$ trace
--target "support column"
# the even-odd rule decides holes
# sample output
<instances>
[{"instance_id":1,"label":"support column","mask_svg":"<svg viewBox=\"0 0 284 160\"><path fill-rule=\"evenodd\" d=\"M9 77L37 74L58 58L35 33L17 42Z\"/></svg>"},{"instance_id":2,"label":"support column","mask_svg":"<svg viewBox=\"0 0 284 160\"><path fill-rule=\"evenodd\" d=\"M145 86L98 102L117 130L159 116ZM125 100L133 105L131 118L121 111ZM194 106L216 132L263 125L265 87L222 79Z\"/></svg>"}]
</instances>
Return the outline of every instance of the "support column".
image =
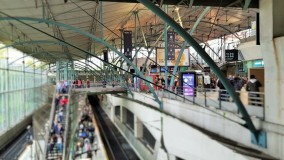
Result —
<instances>
[{"instance_id":1,"label":"support column","mask_svg":"<svg viewBox=\"0 0 284 160\"><path fill-rule=\"evenodd\" d=\"M283 60L284 58L284 23L283 18L284 14L283 10L284 6L284 0L276 0L270 1L264 0L260 0L260 41L261 51L263 56L265 68L265 86L270 86L265 88L265 119L270 122L278 124L284 125L284 99L283 101L284 93L284 72L283 74L284 66Z\"/></svg>"},{"instance_id":2,"label":"support column","mask_svg":"<svg viewBox=\"0 0 284 160\"><path fill-rule=\"evenodd\" d=\"M26 116L27 115L26 102L26 80L25 65L25 59L24 57L23 59L22 64L23 64L22 68L23 76L23 90L24 88L23 95L23 101L24 115ZM23 58L24 56L24 54L23 52Z\"/></svg>"},{"instance_id":3,"label":"support column","mask_svg":"<svg viewBox=\"0 0 284 160\"><path fill-rule=\"evenodd\" d=\"M143 135L143 124L142 123L137 116L135 116L134 121L134 133L136 138L141 138Z\"/></svg>"},{"instance_id":4,"label":"support column","mask_svg":"<svg viewBox=\"0 0 284 160\"><path fill-rule=\"evenodd\" d=\"M10 127L10 121L11 123L10 119L11 115L10 117L10 110L11 112L10 107L10 86L9 75L10 77L9 70L9 48L7 48L7 55L6 59L7 57L6 62L7 60L6 65L7 65L6 68L6 75L7 73L6 79L6 83L9 85L6 85L6 90L8 94L7 93L6 100L6 113L7 113L5 118L7 126L8 127Z\"/></svg>"},{"instance_id":5,"label":"support column","mask_svg":"<svg viewBox=\"0 0 284 160\"><path fill-rule=\"evenodd\" d=\"M56 84L60 79L60 63L58 60L56 63Z\"/></svg>"}]
</instances>

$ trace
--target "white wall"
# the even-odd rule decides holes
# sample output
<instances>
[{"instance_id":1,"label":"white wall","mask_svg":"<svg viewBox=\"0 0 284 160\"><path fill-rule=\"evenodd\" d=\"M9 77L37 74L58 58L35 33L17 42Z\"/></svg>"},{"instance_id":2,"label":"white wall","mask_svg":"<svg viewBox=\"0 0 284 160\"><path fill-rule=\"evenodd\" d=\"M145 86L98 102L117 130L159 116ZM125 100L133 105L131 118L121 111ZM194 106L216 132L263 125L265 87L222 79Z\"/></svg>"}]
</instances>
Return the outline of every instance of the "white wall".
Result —
<instances>
[{"instance_id":1,"label":"white wall","mask_svg":"<svg viewBox=\"0 0 284 160\"><path fill-rule=\"evenodd\" d=\"M248 159L244 156L239 154L216 141L212 139L206 135L192 127L174 118L169 116L163 115L164 124L163 129L165 145L167 149L170 154L177 155L181 158L191 160L210 160L208 159L217 160L241 160Z\"/></svg>"},{"instance_id":2,"label":"white wall","mask_svg":"<svg viewBox=\"0 0 284 160\"><path fill-rule=\"evenodd\" d=\"M283 150L284 144L284 126L279 125L265 121L262 121L258 119L251 117L256 128L267 132L267 148L262 148L255 145L251 143L251 134L249 130L243 127L237 123L227 120L226 119L198 106L187 104L174 100L164 99L164 108L167 112L188 122L193 124L224 137L232 140L244 145L258 150L278 158L284 159L284 154ZM222 115L240 123L243 123L243 120L232 114L231 113L213 109L211 108L214 111L218 113L223 113Z\"/></svg>"},{"instance_id":3,"label":"white wall","mask_svg":"<svg viewBox=\"0 0 284 160\"><path fill-rule=\"evenodd\" d=\"M244 58L246 61L250 60L261 59L263 58L260 46L255 44L257 43L254 41L248 41L250 42L246 42L239 44L238 49L241 50L242 53Z\"/></svg>"},{"instance_id":4,"label":"white wall","mask_svg":"<svg viewBox=\"0 0 284 160\"><path fill-rule=\"evenodd\" d=\"M141 121L146 122L146 126L156 139L158 141L160 141L161 135L161 129L163 132L164 140L168 155L160 148L155 148L155 154L157 154L157 159L161 160L165 160L165 158L170 157L177 156L181 158L188 159L251 159L242 155L241 155L217 141L212 139L206 135L185 123L171 116L167 116L156 109L148 107L138 103L121 98L108 95L108 100L112 102L105 103L113 105L112 109L118 105L125 107L137 116ZM216 127L215 123L220 123L218 129L221 135L224 134L229 134L236 137L241 140L250 142L250 134L248 130L244 129L238 125L223 118L215 115L203 109L187 104L183 106L185 104L178 102L164 99L164 104L165 110L174 115L177 115L186 120L194 120L195 124L201 123L201 127L208 128ZM163 120L163 128L161 125L161 117ZM143 102L147 102L147 100L143 98Z\"/></svg>"}]
</instances>

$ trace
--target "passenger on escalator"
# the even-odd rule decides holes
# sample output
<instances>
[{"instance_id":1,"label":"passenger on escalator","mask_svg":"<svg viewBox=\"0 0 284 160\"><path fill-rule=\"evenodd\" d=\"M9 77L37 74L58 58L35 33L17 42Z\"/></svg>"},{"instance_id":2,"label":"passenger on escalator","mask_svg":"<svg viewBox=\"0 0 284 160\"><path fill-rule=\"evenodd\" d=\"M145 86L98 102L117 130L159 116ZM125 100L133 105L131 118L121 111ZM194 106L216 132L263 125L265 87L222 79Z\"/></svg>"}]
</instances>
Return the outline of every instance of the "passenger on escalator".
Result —
<instances>
[{"instance_id":1,"label":"passenger on escalator","mask_svg":"<svg viewBox=\"0 0 284 160\"><path fill-rule=\"evenodd\" d=\"M92 123L90 122L89 121L87 128L88 131L93 132L94 132L95 129L94 128Z\"/></svg>"},{"instance_id":2,"label":"passenger on escalator","mask_svg":"<svg viewBox=\"0 0 284 160\"><path fill-rule=\"evenodd\" d=\"M81 121L79 124L79 129L82 130L84 129L84 125Z\"/></svg>"},{"instance_id":3,"label":"passenger on escalator","mask_svg":"<svg viewBox=\"0 0 284 160\"><path fill-rule=\"evenodd\" d=\"M57 93L55 99L55 106L56 110L58 110L60 99L60 97L61 99L60 94Z\"/></svg>"},{"instance_id":4,"label":"passenger on escalator","mask_svg":"<svg viewBox=\"0 0 284 160\"><path fill-rule=\"evenodd\" d=\"M51 133L52 134L54 134L56 130L57 132L58 128L58 123L57 116L53 123L53 127Z\"/></svg>"},{"instance_id":5,"label":"passenger on escalator","mask_svg":"<svg viewBox=\"0 0 284 160\"><path fill-rule=\"evenodd\" d=\"M56 89L57 93L61 93L61 88L62 90L61 86L61 82L59 80L56 85Z\"/></svg>"},{"instance_id":6,"label":"passenger on escalator","mask_svg":"<svg viewBox=\"0 0 284 160\"><path fill-rule=\"evenodd\" d=\"M76 150L77 152L80 151L80 148L81 150L84 145L84 141L83 138L78 138L76 145Z\"/></svg>"},{"instance_id":7,"label":"passenger on escalator","mask_svg":"<svg viewBox=\"0 0 284 160\"><path fill-rule=\"evenodd\" d=\"M61 98L60 101L60 105L64 107L68 104L68 96L65 96Z\"/></svg>"},{"instance_id":8,"label":"passenger on escalator","mask_svg":"<svg viewBox=\"0 0 284 160\"><path fill-rule=\"evenodd\" d=\"M87 139L85 139L84 142L85 151L87 152L91 150L91 146L89 140Z\"/></svg>"},{"instance_id":9,"label":"passenger on escalator","mask_svg":"<svg viewBox=\"0 0 284 160\"><path fill-rule=\"evenodd\" d=\"M86 131L84 130L80 130L79 133L79 137L84 139L88 137L88 135Z\"/></svg>"},{"instance_id":10,"label":"passenger on escalator","mask_svg":"<svg viewBox=\"0 0 284 160\"><path fill-rule=\"evenodd\" d=\"M94 132L89 131L88 134L89 135L88 139L89 139L91 144L93 144L95 136L94 137Z\"/></svg>"},{"instance_id":11,"label":"passenger on escalator","mask_svg":"<svg viewBox=\"0 0 284 160\"><path fill-rule=\"evenodd\" d=\"M54 131L55 134L63 135L64 131L64 129L61 123L58 123L58 124Z\"/></svg>"},{"instance_id":12,"label":"passenger on escalator","mask_svg":"<svg viewBox=\"0 0 284 160\"><path fill-rule=\"evenodd\" d=\"M58 135L57 133L57 144L58 152L61 153L62 153L63 149L63 141L61 135Z\"/></svg>"},{"instance_id":13,"label":"passenger on escalator","mask_svg":"<svg viewBox=\"0 0 284 160\"><path fill-rule=\"evenodd\" d=\"M47 148L49 154L53 149L55 144L54 141L53 137L52 137L51 138L50 137L48 141L48 145Z\"/></svg>"},{"instance_id":14,"label":"passenger on escalator","mask_svg":"<svg viewBox=\"0 0 284 160\"><path fill-rule=\"evenodd\" d=\"M60 119L57 119L61 122L63 122L64 117L63 108L61 108L58 114L58 118Z\"/></svg>"}]
</instances>

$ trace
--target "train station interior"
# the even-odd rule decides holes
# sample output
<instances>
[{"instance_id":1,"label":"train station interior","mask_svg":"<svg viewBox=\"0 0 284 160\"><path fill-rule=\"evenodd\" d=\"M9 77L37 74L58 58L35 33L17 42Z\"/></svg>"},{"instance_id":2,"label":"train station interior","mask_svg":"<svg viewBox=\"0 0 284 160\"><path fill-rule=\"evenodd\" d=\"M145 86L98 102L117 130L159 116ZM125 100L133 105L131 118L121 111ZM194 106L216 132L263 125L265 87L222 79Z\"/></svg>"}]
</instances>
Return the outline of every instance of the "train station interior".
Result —
<instances>
[{"instance_id":1,"label":"train station interior","mask_svg":"<svg viewBox=\"0 0 284 160\"><path fill-rule=\"evenodd\" d=\"M280 70L284 69L284 39L284 0L279 0L0 0L0 160L7 160L150 160L284 160L284 73Z\"/></svg>"}]
</instances>

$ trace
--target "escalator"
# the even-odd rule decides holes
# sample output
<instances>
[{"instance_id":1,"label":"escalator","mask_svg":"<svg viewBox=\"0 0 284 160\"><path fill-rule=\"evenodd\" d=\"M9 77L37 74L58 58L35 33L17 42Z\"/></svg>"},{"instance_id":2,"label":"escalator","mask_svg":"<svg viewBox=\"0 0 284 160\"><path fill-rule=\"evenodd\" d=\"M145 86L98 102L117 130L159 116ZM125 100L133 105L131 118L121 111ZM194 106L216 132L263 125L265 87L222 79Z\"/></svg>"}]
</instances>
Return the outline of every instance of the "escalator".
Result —
<instances>
[{"instance_id":1,"label":"escalator","mask_svg":"<svg viewBox=\"0 0 284 160\"><path fill-rule=\"evenodd\" d=\"M100 106L98 102L99 102L99 99L95 96L89 96L88 98L91 105L92 105L92 109L98 125L102 139L108 155L109 159L114 160L139 160L139 158L128 143L127 142L123 136L111 121L108 117L107 115Z\"/></svg>"}]
</instances>

